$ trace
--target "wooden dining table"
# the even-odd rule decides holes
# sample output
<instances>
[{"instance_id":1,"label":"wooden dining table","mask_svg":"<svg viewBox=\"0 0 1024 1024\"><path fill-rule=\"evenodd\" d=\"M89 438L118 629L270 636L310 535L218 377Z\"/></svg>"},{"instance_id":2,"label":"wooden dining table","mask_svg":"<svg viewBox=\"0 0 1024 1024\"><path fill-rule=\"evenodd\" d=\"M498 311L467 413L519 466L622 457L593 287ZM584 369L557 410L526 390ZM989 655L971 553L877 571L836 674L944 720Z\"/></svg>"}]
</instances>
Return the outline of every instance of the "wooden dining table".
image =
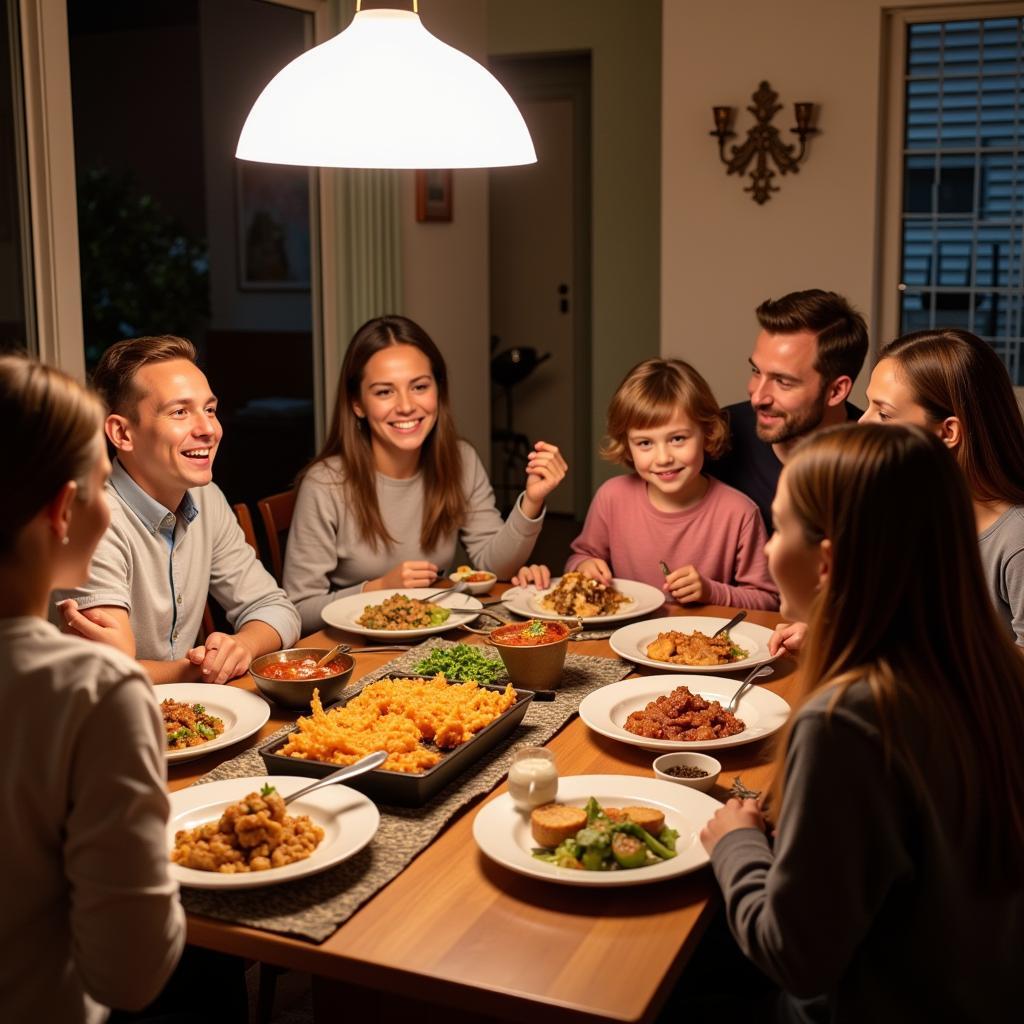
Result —
<instances>
[{"instance_id":1,"label":"wooden dining table","mask_svg":"<svg viewBox=\"0 0 1024 1024\"><path fill-rule=\"evenodd\" d=\"M592 888L562 885L521 876L486 858L473 842L472 823L479 808L507 790L502 783L483 801L468 805L399 876L382 889L321 944L189 914L188 941L196 945L311 974L315 1020L351 1019L363 1024L397 1020L423 1022L442 1018L447 1023L500 1021L652 1021L690 958L719 903L718 889L710 867L652 885ZM595 734L574 714L547 745L555 754L560 775L619 774L651 777L654 753ZM752 789L764 789L769 782L772 744L770 739L715 751L724 769L711 795L724 801L735 775ZM171 790L180 789L295 718L295 713L276 707L261 733L224 751L168 768ZM791 700L795 663L785 658L774 662L774 674L757 684ZM340 641L363 647L366 639L329 628L304 639L300 646L326 648ZM735 608L667 605L656 613L732 617ZM392 654L359 651L353 679L381 666ZM607 639L575 642L569 652L615 658ZM747 621L770 627L779 623L778 614L750 610ZM255 689L248 675L230 685ZM637 675L657 674L654 669L638 668Z\"/></svg>"}]
</instances>

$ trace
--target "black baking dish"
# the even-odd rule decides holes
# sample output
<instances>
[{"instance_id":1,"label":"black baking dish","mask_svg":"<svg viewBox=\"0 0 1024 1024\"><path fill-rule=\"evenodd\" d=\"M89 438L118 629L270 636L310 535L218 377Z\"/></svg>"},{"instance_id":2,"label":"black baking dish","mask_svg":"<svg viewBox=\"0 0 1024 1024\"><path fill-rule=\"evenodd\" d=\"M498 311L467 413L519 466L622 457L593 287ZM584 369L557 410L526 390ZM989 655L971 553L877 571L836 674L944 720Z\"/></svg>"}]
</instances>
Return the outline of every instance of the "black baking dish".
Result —
<instances>
[{"instance_id":1,"label":"black baking dish","mask_svg":"<svg viewBox=\"0 0 1024 1024\"><path fill-rule=\"evenodd\" d=\"M443 754L438 763L421 773L403 773L377 769L343 783L382 803L406 806L418 806L424 804L485 753L493 749L516 729L521 722L534 695L533 691L516 689L516 703L505 711L466 742ZM297 730L298 726L287 734L260 747L259 752L266 766L267 774L322 777L336 770L340 765L322 761L292 757L276 753ZM331 708L341 707L358 694L354 692L333 704ZM487 685L480 688L502 693L506 687L499 685ZM399 675L390 678L416 678L411 675Z\"/></svg>"}]
</instances>

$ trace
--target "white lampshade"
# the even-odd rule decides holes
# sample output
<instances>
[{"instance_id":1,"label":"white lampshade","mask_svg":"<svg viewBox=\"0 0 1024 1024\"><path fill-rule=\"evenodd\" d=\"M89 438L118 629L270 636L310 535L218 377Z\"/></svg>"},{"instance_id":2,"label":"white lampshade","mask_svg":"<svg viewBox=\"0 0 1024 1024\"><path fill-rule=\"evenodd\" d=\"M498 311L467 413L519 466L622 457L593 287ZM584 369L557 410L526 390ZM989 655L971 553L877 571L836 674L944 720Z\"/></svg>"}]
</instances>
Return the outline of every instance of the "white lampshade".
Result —
<instances>
[{"instance_id":1,"label":"white lampshade","mask_svg":"<svg viewBox=\"0 0 1024 1024\"><path fill-rule=\"evenodd\" d=\"M376 9L357 13L347 30L297 57L270 81L252 107L239 138L235 157L252 161L310 166L364 168L452 168L508 166L536 162L536 155L526 124L509 94L483 66L426 31L417 14L408 11Z\"/></svg>"}]
</instances>

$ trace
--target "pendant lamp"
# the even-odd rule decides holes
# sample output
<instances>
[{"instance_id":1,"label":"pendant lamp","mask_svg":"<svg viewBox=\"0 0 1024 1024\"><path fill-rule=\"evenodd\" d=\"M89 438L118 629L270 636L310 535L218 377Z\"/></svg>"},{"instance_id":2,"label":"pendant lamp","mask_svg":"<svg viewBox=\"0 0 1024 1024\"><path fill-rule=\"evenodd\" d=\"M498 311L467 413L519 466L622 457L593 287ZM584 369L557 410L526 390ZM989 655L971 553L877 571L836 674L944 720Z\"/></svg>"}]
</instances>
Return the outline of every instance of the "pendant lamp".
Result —
<instances>
[{"instance_id":1,"label":"pendant lamp","mask_svg":"<svg viewBox=\"0 0 1024 1024\"><path fill-rule=\"evenodd\" d=\"M413 11L385 9L358 10L347 30L300 55L272 78L254 104L243 127L235 153L240 160L323 167L428 169L511 166L536 162L536 154L523 117L504 87L479 63L433 36L422 26L415 2Z\"/></svg>"}]
</instances>

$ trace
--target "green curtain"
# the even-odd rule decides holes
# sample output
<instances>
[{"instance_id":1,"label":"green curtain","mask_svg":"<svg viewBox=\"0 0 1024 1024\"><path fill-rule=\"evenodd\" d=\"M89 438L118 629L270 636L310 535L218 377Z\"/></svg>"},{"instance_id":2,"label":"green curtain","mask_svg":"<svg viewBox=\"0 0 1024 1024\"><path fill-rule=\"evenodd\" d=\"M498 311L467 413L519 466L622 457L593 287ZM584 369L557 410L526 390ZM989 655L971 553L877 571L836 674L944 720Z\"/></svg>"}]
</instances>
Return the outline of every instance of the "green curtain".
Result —
<instances>
[{"instance_id":1,"label":"green curtain","mask_svg":"<svg viewBox=\"0 0 1024 1024\"><path fill-rule=\"evenodd\" d=\"M335 182L340 279L335 285L340 289L338 349L343 352L355 330L368 319L387 313L402 312L401 228L400 215L400 173L392 170L351 169L334 172ZM349 25L355 13L355 0L329 0L336 33Z\"/></svg>"}]
</instances>

